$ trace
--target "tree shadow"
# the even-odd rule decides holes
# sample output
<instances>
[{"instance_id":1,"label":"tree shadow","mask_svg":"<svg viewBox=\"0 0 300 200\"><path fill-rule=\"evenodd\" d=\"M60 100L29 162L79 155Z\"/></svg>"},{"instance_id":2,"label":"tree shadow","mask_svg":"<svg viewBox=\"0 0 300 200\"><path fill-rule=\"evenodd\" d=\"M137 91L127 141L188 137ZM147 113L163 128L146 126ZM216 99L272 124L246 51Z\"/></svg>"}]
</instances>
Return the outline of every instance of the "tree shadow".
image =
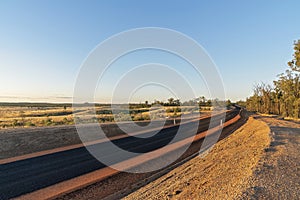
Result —
<instances>
[{"instance_id":1,"label":"tree shadow","mask_svg":"<svg viewBox=\"0 0 300 200\"><path fill-rule=\"evenodd\" d=\"M266 148L265 151L266 152L276 152L277 150L277 149L273 147L268 147L270 148Z\"/></svg>"},{"instance_id":2,"label":"tree shadow","mask_svg":"<svg viewBox=\"0 0 300 200\"><path fill-rule=\"evenodd\" d=\"M256 119L270 118L277 119L284 119L278 116L265 116L254 114L252 114L253 118Z\"/></svg>"},{"instance_id":3,"label":"tree shadow","mask_svg":"<svg viewBox=\"0 0 300 200\"><path fill-rule=\"evenodd\" d=\"M271 131L275 133L275 135L299 135L300 137L300 128L282 127L284 126L270 126L270 129L273 130Z\"/></svg>"},{"instance_id":4,"label":"tree shadow","mask_svg":"<svg viewBox=\"0 0 300 200\"><path fill-rule=\"evenodd\" d=\"M272 141L270 144L271 147L276 147L277 146L286 144L286 142L280 141Z\"/></svg>"}]
</instances>

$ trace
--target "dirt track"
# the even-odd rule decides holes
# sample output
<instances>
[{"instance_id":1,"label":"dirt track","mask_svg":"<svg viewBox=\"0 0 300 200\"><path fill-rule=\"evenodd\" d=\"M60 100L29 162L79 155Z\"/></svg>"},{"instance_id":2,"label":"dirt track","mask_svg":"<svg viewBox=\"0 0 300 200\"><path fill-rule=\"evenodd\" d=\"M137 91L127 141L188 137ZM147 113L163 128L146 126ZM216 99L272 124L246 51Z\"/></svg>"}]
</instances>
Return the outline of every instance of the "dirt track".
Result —
<instances>
[{"instance_id":1,"label":"dirt track","mask_svg":"<svg viewBox=\"0 0 300 200\"><path fill-rule=\"evenodd\" d=\"M251 187L243 194L242 199L289 199L287 200L296 199L300 199L300 124L295 122L277 119L275 118L258 116L257 118L265 122L270 126L272 133L272 141L270 146L267 150L263 160L258 168L255 172L250 182Z\"/></svg>"}]
</instances>

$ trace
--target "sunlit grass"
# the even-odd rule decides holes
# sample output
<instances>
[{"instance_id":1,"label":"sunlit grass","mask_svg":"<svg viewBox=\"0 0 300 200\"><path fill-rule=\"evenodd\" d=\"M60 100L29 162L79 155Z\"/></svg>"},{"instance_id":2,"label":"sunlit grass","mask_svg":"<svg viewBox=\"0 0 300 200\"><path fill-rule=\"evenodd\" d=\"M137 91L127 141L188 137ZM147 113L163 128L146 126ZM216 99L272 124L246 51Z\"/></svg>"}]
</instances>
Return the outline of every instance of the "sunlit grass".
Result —
<instances>
[{"instance_id":1,"label":"sunlit grass","mask_svg":"<svg viewBox=\"0 0 300 200\"><path fill-rule=\"evenodd\" d=\"M32 127L41 126L68 125L74 124L74 120L73 111L72 107L43 107L9 106L0 106L0 128ZM120 109L115 109L113 113L109 106L99 106L95 108L97 114L94 116L92 111L88 108L82 107L78 112L84 113L87 117L97 121L101 123L114 122L116 119L113 114L117 115L117 121L126 121L131 120L135 121L156 120L170 118L174 118L179 117L184 114L188 114L199 113L198 108L193 106L169 106L157 108L142 107L138 108L133 108L129 110L129 115L124 110ZM210 108L205 108L201 110L202 115L206 112L210 112Z\"/></svg>"}]
</instances>

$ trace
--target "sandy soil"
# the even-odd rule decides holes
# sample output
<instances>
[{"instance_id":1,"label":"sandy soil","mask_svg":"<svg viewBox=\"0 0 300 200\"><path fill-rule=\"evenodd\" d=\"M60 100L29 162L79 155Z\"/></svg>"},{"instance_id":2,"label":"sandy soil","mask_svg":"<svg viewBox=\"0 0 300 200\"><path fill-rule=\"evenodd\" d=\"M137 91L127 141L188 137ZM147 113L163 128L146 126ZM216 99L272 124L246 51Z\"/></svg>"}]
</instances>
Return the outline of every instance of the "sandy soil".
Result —
<instances>
[{"instance_id":1,"label":"sandy soil","mask_svg":"<svg viewBox=\"0 0 300 200\"><path fill-rule=\"evenodd\" d=\"M263 159L251 180L249 182L250 186L248 190L242 195L241 199L274 199L272 200L281 199L300 199L300 163L299 165L300 157L300 123L278 119L275 117L259 116L258 119L265 122L270 126L272 133L272 141L270 147L266 151L266 153Z\"/></svg>"},{"instance_id":2,"label":"sandy soil","mask_svg":"<svg viewBox=\"0 0 300 200\"><path fill-rule=\"evenodd\" d=\"M124 198L128 200L133 199L219 199L237 199L249 186L249 182L254 170L263 156L270 143L270 128L263 122L250 118L247 123L231 135L223 140L216 144L212 151L203 158L197 157L193 159L140 189Z\"/></svg>"}]
</instances>

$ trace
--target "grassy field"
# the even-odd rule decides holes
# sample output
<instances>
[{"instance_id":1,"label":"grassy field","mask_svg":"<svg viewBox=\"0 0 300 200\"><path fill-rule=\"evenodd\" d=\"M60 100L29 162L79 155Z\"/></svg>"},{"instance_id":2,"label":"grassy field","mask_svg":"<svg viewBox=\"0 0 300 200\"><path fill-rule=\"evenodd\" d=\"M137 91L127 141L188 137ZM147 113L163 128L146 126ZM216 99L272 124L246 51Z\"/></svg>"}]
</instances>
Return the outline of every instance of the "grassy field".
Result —
<instances>
[{"instance_id":1,"label":"grassy field","mask_svg":"<svg viewBox=\"0 0 300 200\"><path fill-rule=\"evenodd\" d=\"M3 104L0 103L0 129L6 128L27 127L43 126L66 125L74 124L73 109L70 104L13 104L9 103ZM88 117L93 115L93 119L101 123L104 123L118 121L127 121L131 119L135 121L141 121L153 119L160 119L180 117L183 114L192 114L199 113L199 109L197 107L189 106L169 106L153 109L148 106L131 106L129 111L130 117L125 114L127 109L121 107L112 111L110 105L96 105L96 113L95 117L90 107L83 106L76 110L77 113L82 114ZM202 108L201 113L209 112L210 108Z\"/></svg>"}]
</instances>

